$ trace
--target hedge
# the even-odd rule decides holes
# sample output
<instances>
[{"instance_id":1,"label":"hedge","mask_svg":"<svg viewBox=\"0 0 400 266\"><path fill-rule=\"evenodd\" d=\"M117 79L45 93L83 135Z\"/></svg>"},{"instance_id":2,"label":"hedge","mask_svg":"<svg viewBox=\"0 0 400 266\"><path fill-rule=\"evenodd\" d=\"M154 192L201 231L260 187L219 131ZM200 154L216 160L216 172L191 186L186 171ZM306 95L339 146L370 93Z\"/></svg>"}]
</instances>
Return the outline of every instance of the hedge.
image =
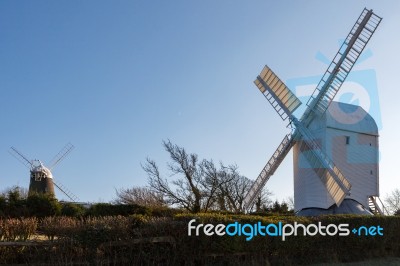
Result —
<instances>
[{"instance_id":1,"label":"hedge","mask_svg":"<svg viewBox=\"0 0 400 266\"><path fill-rule=\"evenodd\" d=\"M125 216L88 217L84 218L62 217L47 217L39 220L30 218L29 223L18 222L14 219L4 219L0 221L0 239L7 224L26 224L49 239L34 247L5 247L0 245L0 264L20 263L31 264L36 263L65 264L80 263L94 264L194 264L265 265L269 263L275 265L291 265L332 262L347 262L386 257L400 257L400 245L399 241L400 217L336 215L316 217L274 216L231 215L213 213L215 214L179 214L169 217L157 217L139 214ZM265 225L278 222L294 224L295 222L307 225L320 222L324 225L347 223L350 230L362 226L379 226L383 228L383 236L358 236L352 233L347 236L305 236L301 235L288 237L284 242L280 237L257 236L246 242L246 236L207 236L202 233L198 236L188 236L188 222L194 219L195 223L228 224L236 222L243 224L256 224L260 222ZM25 240L24 236L15 236L15 240Z\"/></svg>"}]
</instances>

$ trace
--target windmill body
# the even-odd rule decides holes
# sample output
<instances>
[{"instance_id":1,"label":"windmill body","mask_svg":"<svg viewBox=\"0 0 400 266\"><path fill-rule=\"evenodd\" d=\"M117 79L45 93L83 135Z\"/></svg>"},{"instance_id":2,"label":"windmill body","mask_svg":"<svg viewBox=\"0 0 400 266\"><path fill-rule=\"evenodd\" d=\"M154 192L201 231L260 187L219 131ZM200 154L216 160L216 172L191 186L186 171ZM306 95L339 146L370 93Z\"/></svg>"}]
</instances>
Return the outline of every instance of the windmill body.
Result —
<instances>
[{"instance_id":1,"label":"windmill body","mask_svg":"<svg viewBox=\"0 0 400 266\"><path fill-rule=\"evenodd\" d=\"M294 193L295 212L299 215L309 215L345 213L369 214L369 198L379 196L378 132L377 126L374 120L362 107L333 101L324 115L313 120L308 128L321 149L335 164L352 185L351 193L346 196L341 206L337 206L330 195L326 191L325 186L310 165L306 155L310 150L304 149L301 140L297 141L293 147Z\"/></svg>"},{"instance_id":2,"label":"windmill body","mask_svg":"<svg viewBox=\"0 0 400 266\"><path fill-rule=\"evenodd\" d=\"M54 188L53 177L51 171L43 165L41 161L37 160L32 161L32 166L30 170L30 177L29 194L44 193L55 195Z\"/></svg>"}]
</instances>

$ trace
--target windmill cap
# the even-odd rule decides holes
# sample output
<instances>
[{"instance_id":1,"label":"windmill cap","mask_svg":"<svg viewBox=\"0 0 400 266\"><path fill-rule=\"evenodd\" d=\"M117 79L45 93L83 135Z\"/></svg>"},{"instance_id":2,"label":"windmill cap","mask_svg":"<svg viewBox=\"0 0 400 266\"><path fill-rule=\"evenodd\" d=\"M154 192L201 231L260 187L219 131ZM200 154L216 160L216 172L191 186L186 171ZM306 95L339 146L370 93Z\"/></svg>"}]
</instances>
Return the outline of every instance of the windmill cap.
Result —
<instances>
[{"instance_id":1,"label":"windmill cap","mask_svg":"<svg viewBox=\"0 0 400 266\"><path fill-rule=\"evenodd\" d=\"M378 136L378 127L373 117L360 106L339 102L333 101L330 105L327 112L325 114L327 122L327 126L330 127L345 130L374 135Z\"/></svg>"},{"instance_id":2,"label":"windmill cap","mask_svg":"<svg viewBox=\"0 0 400 266\"><path fill-rule=\"evenodd\" d=\"M45 174L47 178L53 178L51 171L47 168L38 160L34 160L33 164L32 165L31 172L40 172Z\"/></svg>"}]
</instances>

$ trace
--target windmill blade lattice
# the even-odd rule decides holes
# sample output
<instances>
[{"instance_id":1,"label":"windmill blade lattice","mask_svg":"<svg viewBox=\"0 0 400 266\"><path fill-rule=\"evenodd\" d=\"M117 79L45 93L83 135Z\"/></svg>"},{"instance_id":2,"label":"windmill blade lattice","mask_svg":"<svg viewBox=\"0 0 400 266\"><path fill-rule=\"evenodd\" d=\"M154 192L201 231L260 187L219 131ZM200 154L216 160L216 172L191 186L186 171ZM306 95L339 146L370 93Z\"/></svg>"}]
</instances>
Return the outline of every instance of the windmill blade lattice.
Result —
<instances>
[{"instance_id":1,"label":"windmill blade lattice","mask_svg":"<svg viewBox=\"0 0 400 266\"><path fill-rule=\"evenodd\" d=\"M72 151L74 147L71 143L67 143L63 148L51 161L49 165L50 165L49 169L53 170L55 166L60 162Z\"/></svg>"},{"instance_id":2,"label":"windmill blade lattice","mask_svg":"<svg viewBox=\"0 0 400 266\"><path fill-rule=\"evenodd\" d=\"M29 160L21 153L15 148L13 147L11 147L9 151L9 153L24 165L28 168L30 169L32 166L32 162Z\"/></svg>"},{"instance_id":3,"label":"windmill blade lattice","mask_svg":"<svg viewBox=\"0 0 400 266\"><path fill-rule=\"evenodd\" d=\"M75 195L72 192L59 182L58 181L56 182L53 177L53 182L56 187L72 201L75 202L79 201L79 198Z\"/></svg>"},{"instance_id":4,"label":"windmill blade lattice","mask_svg":"<svg viewBox=\"0 0 400 266\"><path fill-rule=\"evenodd\" d=\"M321 116L327 109L345 80L351 70L370 39L378 26L382 18L379 17L370 10L364 9L354 25L331 63L307 103L308 108L303 115L301 120L308 126L315 114Z\"/></svg>"},{"instance_id":5,"label":"windmill blade lattice","mask_svg":"<svg viewBox=\"0 0 400 266\"><path fill-rule=\"evenodd\" d=\"M286 120L302 103L279 78L268 66L265 66L258 77L254 82L261 92L274 108L283 120Z\"/></svg>"},{"instance_id":6,"label":"windmill blade lattice","mask_svg":"<svg viewBox=\"0 0 400 266\"><path fill-rule=\"evenodd\" d=\"M254 201L259 194L266 183L269 179L274 173L288 153L292 147L294 143L291 139L292 135L288 133L284 138L280 144L259 175L255 181L246 195L243 202L243 209L247 210L251 209Z\"/></svg>"}]
</instances>

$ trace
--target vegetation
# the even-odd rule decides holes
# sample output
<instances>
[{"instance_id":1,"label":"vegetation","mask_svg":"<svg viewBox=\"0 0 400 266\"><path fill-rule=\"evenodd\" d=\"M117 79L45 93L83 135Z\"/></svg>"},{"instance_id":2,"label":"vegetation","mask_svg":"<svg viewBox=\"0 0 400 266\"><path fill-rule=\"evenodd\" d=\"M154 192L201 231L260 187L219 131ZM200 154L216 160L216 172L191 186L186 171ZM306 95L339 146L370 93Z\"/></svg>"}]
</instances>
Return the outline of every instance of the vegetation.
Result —
<instances>
[{"instance_id":1,"label":"vegetation","mask_svg":"<svg viewBox=\"0 0 400 266\"><path fill-rule=\"evenodd\" d=\"M388 209L390 213L396 215L400 215L400 189L394 189L390 194L386 196L385 200L384 200L386 204L386 208Z\"/></svg>"},{"instance_id":2,"label":"vegetation","mask_svg":"<svg viewBox=\"0 0 400 266\"><path fill-rule=\"evenodd\" d=\"M42 217L56 215L60 215L62 209L61 205L53 195L49 194L32 194L28 195L23 188L17 187L13 187L1 195L0 196L0 217Z\"/></svg>"},{"instance_id":3,"label":"vegetation","mask_svg":"<svg viewBox=\"0 0 400 266\"><path fill-rule=\"evenodd\" d=\"M0 220L0 240L11 241L19 240L20 241L24 241L31 237L36 231L37 227L38 219L36 218L23 218L19 219L15 218L8 218L10 219Z\"/></svg>"},{"instance_id":4,"label":"vegetation","mask_svg":"<svg viewBox=\"0 0 400 266\"><path fill-rule=\"evenodd\" d=\"M23 241L39 233L45 235L48 240L33 246L0 246L0 263L9 264L38 264L46 262L52 264L72 264L76 263L91 264L230 264L242 265L247 264L277 264L284 265L332 262L347 262L386 257L400 257L400 244L397 240L400 227L400 217L366 216L323 216L318 218L283 215L262 216L209 213L188 214L182 213L166 217L156 217L139 214L127 216L111 216L78 218L61 216L38 219L34 218L9 218L0 220L1 239L8 241ZM187 225L191 219L196 219L196 223L226 224L234 222L254 224L258 222L265 224L282 222L284 224L297 222L307 224L320 222L325 225L330 224L348 223L351 227L379 225L384 229L384 236L359 236L352 234L348 236L292 236L283 241L279 237L257 236L247 242L245 236L207 236L202 233L198 236L188 236Z\"/></svg>"},{"instance_id":5,"label":"vegetation","mask_svg":"<svg viewBox=\"0 0 400 266\"><path fill-rule=\"evenodd\" d=\"M173 206L184 209L192 213L215 211L242 212L244 199L253 182L239 173L237 165L225 165L221 162L217 167L212 160L200 160L197 154L193 153L188 153L183 147L173 144L169 141L164 141L163 146L170 156L171 161L167 164L169 172L169 178L165 178L160 172L156 162L148 158L142 167L148 176L148 188L134 187L130 189L122 189L117 191L117 202L122 203L132 203L150 207L159 206ZM259 211L266 208L270 202L269 196L272 194L266 190L263 190L255 205L255 210Z\"/></svg>"},{"instance_id":6,"label":"vegetation","mask_svg":"<svg viewBox=\"0 0 400 266\"><path fill-rule=\"evenodd\" d=\"M133 188L122 189L116 190L117 198L115 201L118 204L131 204L149 207L165 207L166 205L162 195L148 188L144 187L131 187Z\"/></svg>"},{"instance_id":7,"label":"vegetation","mask_svg":"<svg viewBox=\"0 0 400 266\"><path fill-rule=\"evenodd\" d=\"M26 205L29 211L29 215L32 216L39 217L43 217L55 215L60 215L61 213L61 206L60 204L54 196L50 194L30 194L26 200Z\"/></svg>"},{"instance_id":8,"label":"vegetation","mask_svg":"<svg viewBox=\"0 0 400 266\"><path fill-rule=\"evenodd\" d=\"M185 149L169 142L162 143L169 154L172 162L168 162L169 178L164 178L155 162L149 158L142 167L148 176L148 187L135 187L117 190L115 203L96 203L87 208L75 203L58 202L53 195L43 194L28 194L26 190L16 186L0 195L0 264L108 264L150 264L174 265L176 264L261 265L271 264L286 265L334 262L347 262L386 257L400 257L400 244L397 239L400 228L400 216L359 216L345 215L310 217L293 217L293 197L281 202L270 200L271 193L265 189L257 199L252 214L242 215L244 196L252 184L250 180L240 174L236 165L215 165L212 160L200 160L196 154L187 153ZM227 224L237 222L241 224L301 223L305 225L312 224L350 224L350 229L362 226L381 226L385 233L381 236L351 234L345 237L322 235L307 236L299 235L290 237L284 241L278 237L256 235L248 242L245 235L228 236L206 235L202 233L198 236L188 236L188 222L195 219L198 224ZM394 190L385 200L392 214L400 214L400 190Z\"/></svg>"},{"instance_id":9,"label":"vegetation","mask_svg":"<svg viewBox=\"0 0 400 266\"><path fill-rule=\"evenodd\" d=\"M67 203L63 203L61 207L61 215L65 216L74 217L80 217L85 215L86 209L81 205L73 203L65 202Z\"/></svg>"}]
</instances>

